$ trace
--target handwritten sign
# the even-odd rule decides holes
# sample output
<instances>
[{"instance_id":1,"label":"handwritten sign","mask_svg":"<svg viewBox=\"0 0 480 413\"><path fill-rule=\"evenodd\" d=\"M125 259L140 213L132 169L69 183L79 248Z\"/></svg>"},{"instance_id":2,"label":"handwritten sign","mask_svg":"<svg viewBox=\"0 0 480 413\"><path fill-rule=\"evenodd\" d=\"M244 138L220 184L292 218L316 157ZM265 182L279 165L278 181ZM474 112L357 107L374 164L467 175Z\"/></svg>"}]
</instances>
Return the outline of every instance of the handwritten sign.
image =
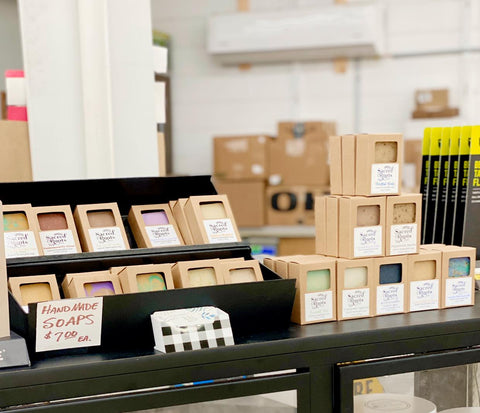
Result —
<instances>
[{"instance_id":1,"label":"handwritten sign","mask_svg":"<svg viewBox=\"0 0 480 413\"><path fill-rule=\"evenodd\" d=\"M103 306L103 297L92 297L94 298L70 299L66 300L50 301L37 304L36 341L36 351L39 352L64 349L87 347L101 345L102 314Z\"/></svg>"}]
</instances>

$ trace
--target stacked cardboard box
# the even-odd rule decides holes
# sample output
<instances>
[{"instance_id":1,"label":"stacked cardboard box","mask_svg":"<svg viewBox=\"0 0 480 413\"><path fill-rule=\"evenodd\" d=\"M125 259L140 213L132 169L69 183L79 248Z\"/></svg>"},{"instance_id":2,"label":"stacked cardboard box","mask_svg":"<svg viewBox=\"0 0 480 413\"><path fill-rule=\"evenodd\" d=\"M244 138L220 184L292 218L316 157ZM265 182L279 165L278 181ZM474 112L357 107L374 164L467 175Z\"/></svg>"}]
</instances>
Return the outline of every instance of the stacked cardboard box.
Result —
<instances>
[{"instance_id":1,"label":"stacked cardboard box","mask_svg":"<svg viewBox=\"0 0 480 413\"><path fill-rule=\"evenodd\" d=\"M217 190L229 196L239 226L288 225L306 224L313 225L314 221L313 201L315 196L328 193L329 181L328 158L328 136L335 134L335 124L331 122L280 122L278 126L278 138L262 135L215 137L214 142L214 173Z\"/></svg>"},{"instance_id":2,"label":"stacked cardboard box","mask_svg":"<svg viewBox=\"0 0 480 413\"><path fill-rule=\"evenodd\" d=\"M343 320L473 304L475 248L438 245L420 247L421 210L422 194L401 194L400 187L403 142L401 135L370 135L362 134L330 138L332 195L315 198L317 256L282 257L266 262L282 276L297 279L297 293L292 320L301 324L333 320Z\"/></svg>"}]
</instances>

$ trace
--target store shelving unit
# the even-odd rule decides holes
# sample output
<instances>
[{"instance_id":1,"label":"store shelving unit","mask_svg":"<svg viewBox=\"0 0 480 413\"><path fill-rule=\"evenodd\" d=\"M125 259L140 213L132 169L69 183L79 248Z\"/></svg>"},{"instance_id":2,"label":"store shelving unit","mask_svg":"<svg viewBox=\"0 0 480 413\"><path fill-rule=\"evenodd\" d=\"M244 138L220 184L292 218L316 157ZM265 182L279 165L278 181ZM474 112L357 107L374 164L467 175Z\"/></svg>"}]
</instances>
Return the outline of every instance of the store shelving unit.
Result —
<instances>
[{"instance_id":1,"label":"store shelving unit","mask_svg":"<svg viewBox=\"0 0 480 413\"><path fill-rule=\"evenodd\" d=\"M102 412L127 411L221 399L293 389L297 391L298 412L352 412L352 388L348 384L356 375L346 375L342 368L346 362L412 354L417 356L416 362L429 358L435 353L445 352L434 357L435 363L451 364L452 354L459 355L459 349L463 349L464 357L455 356L454 363L471 363L480 358L480 305L468 307L305 326L292 325L285 329L246 336L234 346L164 355L155 354L151 351L122 353L88 354L59 357L34 362L32 367L0 371L0 409L16 405L18 411L83 411L87 408L102 409ZM226 380L195 386L160 389L164 386L206 380L225 379L242 376L248 377L230 381ZM278 371L295 368L296 372L259 378L249 377L254 374ZM398 371L398 361L386 359L381 362L386 370ZM371 377L380 371L373 368L366 373L364 365L362 375Z\"/></svg>"}]
</instances>

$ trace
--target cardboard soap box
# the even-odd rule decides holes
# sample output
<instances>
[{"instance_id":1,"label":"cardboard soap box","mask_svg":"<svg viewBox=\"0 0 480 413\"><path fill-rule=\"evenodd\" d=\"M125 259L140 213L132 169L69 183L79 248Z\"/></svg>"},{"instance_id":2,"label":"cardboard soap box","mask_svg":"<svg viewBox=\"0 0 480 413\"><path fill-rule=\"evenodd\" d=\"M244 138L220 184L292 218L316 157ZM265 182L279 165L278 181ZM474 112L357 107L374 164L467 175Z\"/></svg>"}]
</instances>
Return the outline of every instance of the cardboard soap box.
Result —
<instances>
[{"instance_id":1,"label":"cardboard soap box","mask_svg":"<svg viewBox=\"0 0 480 413\"><path fill-rule=\"evenodd\" d=\"M255 135L251 136L214 137L214 175L219 178L224 179L266 179L268 175L268 148L272 137L264 135Z\"/></svg>"}]
</instances>

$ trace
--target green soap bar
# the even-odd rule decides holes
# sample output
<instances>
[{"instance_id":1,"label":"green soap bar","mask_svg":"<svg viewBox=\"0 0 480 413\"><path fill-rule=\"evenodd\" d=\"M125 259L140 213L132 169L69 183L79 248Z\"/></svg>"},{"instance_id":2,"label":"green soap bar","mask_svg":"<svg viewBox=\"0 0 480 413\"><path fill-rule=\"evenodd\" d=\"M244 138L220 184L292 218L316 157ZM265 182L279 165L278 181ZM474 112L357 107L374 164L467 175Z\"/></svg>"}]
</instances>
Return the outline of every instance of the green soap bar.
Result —
<instances>
[{"instance_id":1,"label":"green soap bar","mask_svg":"<svg viewBox=\"0 0 480 413\"><path fill-rule=\"evenodd\" d=\"M459 257L457 258L451 258L449 261L449 270L448 277L455 277L470 276L470 257Z\"/></svg>"},{"instance_id":2,"label":"green soap bar","mask_svg":"<svg viewBox=\"0 0 480 413\"><path fill-rule=\"evenodd\" d=\"M307 286L306 291L309 292L322 291L329 290L331 285L330 280L330 269L323 269L321 270L313 270L307 272Z\"/></svg>"}]
</instances>

